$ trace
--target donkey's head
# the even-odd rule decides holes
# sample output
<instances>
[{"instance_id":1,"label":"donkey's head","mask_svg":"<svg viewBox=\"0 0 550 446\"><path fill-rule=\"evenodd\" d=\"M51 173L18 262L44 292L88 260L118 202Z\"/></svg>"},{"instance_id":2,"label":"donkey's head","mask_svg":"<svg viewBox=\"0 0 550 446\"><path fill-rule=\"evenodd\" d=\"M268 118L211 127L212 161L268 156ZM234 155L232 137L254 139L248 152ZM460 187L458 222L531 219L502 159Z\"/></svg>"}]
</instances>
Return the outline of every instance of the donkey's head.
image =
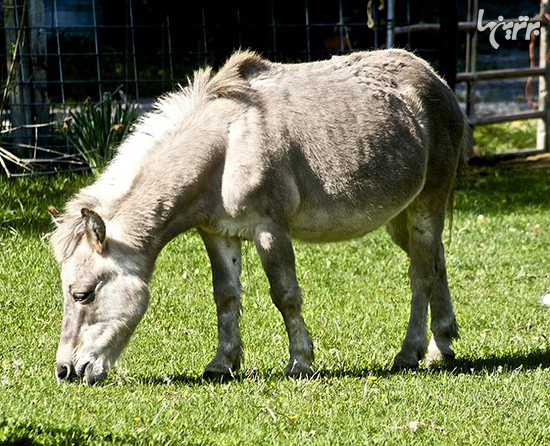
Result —
<instances>
[{"instance_id":1,"label":"donkey's head","mask_svg":"<svg viewBox=\"0 0 550 446\"><path fill-rule=\"evenodd\" d=\"M80 208L80 214L72 217L59 216L54 208L49 209L58 227L52 236L52 244L61 267L61 275L64 298L64 310L61 335L56 361L56 374L59 381L82 377L87 384L92 384L105 378L107 371L124 349L148 305L149 295L147 284L148 274L144 272L143 259L139 252L109 234L104 221L96 212L87 208Z\"/></svg>"}]
</instances>

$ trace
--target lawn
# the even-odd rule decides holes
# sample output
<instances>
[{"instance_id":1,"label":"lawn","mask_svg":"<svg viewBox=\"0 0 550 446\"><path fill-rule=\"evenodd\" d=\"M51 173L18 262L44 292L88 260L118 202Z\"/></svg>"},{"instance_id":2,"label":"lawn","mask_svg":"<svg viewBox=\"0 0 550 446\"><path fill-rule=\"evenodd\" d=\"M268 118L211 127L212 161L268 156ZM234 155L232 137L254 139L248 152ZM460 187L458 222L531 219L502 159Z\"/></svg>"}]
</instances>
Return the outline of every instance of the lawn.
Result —
<instances>
[{"instance_id":1,"label":"lawn","mask_svg":"<svg viewBox=\"0 0 550 446\"><path fill-rule=\"evenodd\" d=\"M86 176L66 176L8 180L0 177L0 378L0 444L78 445L83 444L219 444L226 445L293 444L333 445L337 444L506 445L550 443L550 309L542 305L539 298L550 291L550 174L549 170L509 172L497 171L466 177L457 190L453 227L445 231L449 279L462 336L454 345L458 362L451 370L393 373L389 371L408 323L409 297L406 257L381 229L356 241L319 246L296 243L295 248L305 303L304 314L315 342L317 376L310 380L287 380L283 373L287 358L287 342L282 319L270 301L268 287L252 245L244 244L242 335L246 347L242 371L234 381L222 384L202 381L201 373L216 347L215 312L210 286L210 269L205 251L196 233L185 234L169 244L160 256L151 287L152 302L131 343L104 383L89 388L80 383L56 384L54 364L62 313L59 272L44 236L51 228L46 208L49 203L61 208L68 196L91 179Z\"/></svg>"}]
</instances>

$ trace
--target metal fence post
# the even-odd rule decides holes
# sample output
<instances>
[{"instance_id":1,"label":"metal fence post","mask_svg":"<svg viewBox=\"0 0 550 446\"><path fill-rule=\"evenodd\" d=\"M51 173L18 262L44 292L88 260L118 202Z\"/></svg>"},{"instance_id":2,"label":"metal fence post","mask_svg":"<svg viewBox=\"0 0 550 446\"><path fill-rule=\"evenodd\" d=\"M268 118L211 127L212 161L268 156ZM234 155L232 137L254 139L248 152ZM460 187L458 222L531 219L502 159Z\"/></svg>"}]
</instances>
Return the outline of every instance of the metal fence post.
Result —
<instances>
[{"instance_id":1,"label":"metal fence post","mask_svg":"<svg viewBox=\"0 0 550 446\"><path fill-rule=\"evenodd\" d=\"M538 106L539 110L544 110L544 118L538 121L537 130L537 148L542 149L546 151L550 151L550 112L548 92L548 88L550 84L548 57L548 48L549 38L548 25L544 25L540 27L539 66L545 67L545 75L539 77L539 93ZM547 18L550 10L549 0L541 0L540 7L540 15Z\"/></svg>"},{"instance_id":2,"label":"metal fence post","mask_svg":"<svg viewBox=\"0 0 550 446\"><path fill-rule=\"evenodd\" d=\"M386 43L386 47L389 48L393 47L394 43L394 25L395 27L394 19L395 7L394 0L387 0L387 22Z\"/></svg>"},{"instance_id":3,"label":"metal fence post","mask_svg":"<svg viewBox=\"0 0 550 446\"><path fill-rule=\"evenodd\" d=\"M28 8L29 36L28 38L29 44L30 75L32 80L32 88L31 92L32 104L32 112L33 124L43 124L49 122L49 104L47 86L47 76L46 72L47 62L46 57L47 49L47 45L45 23L45 9L43 0L34 0L29 3ZM37 128L36 129L38 140L34 144L44 145L44 139L50 128Z\"/></svg>"}]
</instances>

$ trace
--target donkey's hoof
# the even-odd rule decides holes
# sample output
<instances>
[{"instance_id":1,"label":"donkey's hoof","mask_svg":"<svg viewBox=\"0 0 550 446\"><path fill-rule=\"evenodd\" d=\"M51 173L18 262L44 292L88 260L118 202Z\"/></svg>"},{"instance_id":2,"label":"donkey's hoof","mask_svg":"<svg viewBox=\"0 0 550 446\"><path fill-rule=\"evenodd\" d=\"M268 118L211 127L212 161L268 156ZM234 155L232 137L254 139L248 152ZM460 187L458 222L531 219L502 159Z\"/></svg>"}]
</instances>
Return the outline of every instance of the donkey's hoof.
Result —
<instances>
[{"instance_id":1,"label":"donkey's hoof","mask_svg":"<svg viewBox=\"0 0 550 446\"><path fill-rule=\"evenodd\" d=\"M393 365L391 369L392 372L397 372L405 370L413 370L419 368L419 360L415 356L414 358L409 355L408 356L400 352L395 357Z\"/></svg>"},{"instance_id":2,"label":"donkey's hoof","mask_svg":"<svg viewBox=\"0 0 550 446\"><path fill-rule=\"evenodd\" d=\"M432 368L446 368L450 367L454 364L455 360L455 353L451 350L448 352L442 352L438 350L436 351L428 351L424 359L426 366Z\"/></svg>"},{"instance_id":3,"label":"donkey's hoof","mask_svg":"<svg viewBox=\"0 0 550 446\"><path fill-rule=\"evenodd\" d=\"M303 379L312 377L314 373L310 366L307 364L301 364L297 361L291 362L293 363L288 364L285 370L286 375L291 378Z\"/></svg>"},{"instance_id":4,"label":"donkey's hoof","mask_svg":"<svg viewBox=\"0 0 550 446\"><path fill-rule=\"evenodd\" d=\"M395 361L390 370L391 373L395 373L418 370L419 366L418 363L414 364L396 364Z\"/></svg>"},{"instance_id":5,"label":"donkey's hoof","mask_svg":"<svg viewBox=\"0 0 550 446\"><path fill-rule=\"evenodd\" d=\"M216 381L225 382L233 379L235 375L236 371L234 368L228 365L223 365L219 363L214 363L214 361L207 365L203 374L203 379L210 381Z\"/></svg>"},{"instance_id":6,"label":"donkey's hoof","mask_svg":"<svg viewBox=\"0 0 550 446\"><path fill-rule=\"evenodd\" d=\"M202 375L203 379L208 380L206 381L221 382L226 382L232 380L234 377L234 372L223 372L212 370L205 370Z\"/></svg>"}]
</instances>

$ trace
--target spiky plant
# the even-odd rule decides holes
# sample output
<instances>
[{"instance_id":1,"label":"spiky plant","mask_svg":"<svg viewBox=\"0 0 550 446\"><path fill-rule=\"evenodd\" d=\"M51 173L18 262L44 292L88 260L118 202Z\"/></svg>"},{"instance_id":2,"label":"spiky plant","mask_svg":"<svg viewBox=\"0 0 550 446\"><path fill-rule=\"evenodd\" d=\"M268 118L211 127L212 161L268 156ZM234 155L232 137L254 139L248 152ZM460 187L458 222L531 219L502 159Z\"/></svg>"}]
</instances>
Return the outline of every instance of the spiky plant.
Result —
<instances>
[{"instance_id":1,"label":"spiky plant","mask_svg":"<svg viewBox=\"0 0 550 446\"><path fill-rule=\"evenodd\" d=\"M70 143L89 166L95 174L99 174L114 156L121 141L126 137L139 114L139 108L137 104L128 102L120 91L117 100L112 93L104 93L102 102L94 105L89 97L80 110L70 111L69 116L63 123L62 131L67 137Z\"/></svg>"}]
</instances>

